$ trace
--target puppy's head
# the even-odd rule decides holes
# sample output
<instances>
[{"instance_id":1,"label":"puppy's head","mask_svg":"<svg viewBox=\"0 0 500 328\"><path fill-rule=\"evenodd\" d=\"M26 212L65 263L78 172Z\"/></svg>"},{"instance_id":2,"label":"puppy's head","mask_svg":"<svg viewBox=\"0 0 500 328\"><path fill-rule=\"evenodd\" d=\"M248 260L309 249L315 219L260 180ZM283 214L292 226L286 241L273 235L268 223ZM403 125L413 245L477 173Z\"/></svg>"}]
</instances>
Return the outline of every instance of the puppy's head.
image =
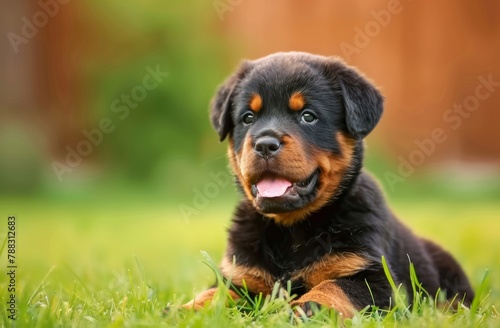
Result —
<instances>
[{"instance_id":1,"label":"puppy's head","mask_svg":"<svg viewBox=\"0 0 500 328\"><path fill-rule=\"evenodd\" d=\"M318 210L340 193L344 182L361 159L356 157L362 144L361 140L375 127L382 113L383 100L378 90L358 72L338 59L293 52L275 54L253 61L244 61L236 73L230 77L219 89L212 103L211 120L221 139L229 138L228 158L241 189L259 212L286 226L305 218L310 213Z\"/></svg>"}]
</instances>

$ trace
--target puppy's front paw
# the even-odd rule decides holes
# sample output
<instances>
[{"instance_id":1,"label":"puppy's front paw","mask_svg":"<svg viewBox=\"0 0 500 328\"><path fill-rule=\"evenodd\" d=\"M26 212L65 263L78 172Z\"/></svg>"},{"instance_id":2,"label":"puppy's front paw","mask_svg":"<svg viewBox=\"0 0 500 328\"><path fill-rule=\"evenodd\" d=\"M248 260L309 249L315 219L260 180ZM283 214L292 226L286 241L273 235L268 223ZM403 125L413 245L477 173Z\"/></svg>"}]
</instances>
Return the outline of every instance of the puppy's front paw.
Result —
<instances>
[{"instance_id":1,"label":"puppy's front paw","mask_svg":"<svg viewBox=\"0 0 500 328\"><path fill-rule=\"evenodd\" d=\"M312 316L320 310L321 306L319 303L312 301L308 301L301 304L298 304L295 308L294 314L298 317L302 317L305 315L306 317L310 317Z\"/></svg>"}]
</instances>

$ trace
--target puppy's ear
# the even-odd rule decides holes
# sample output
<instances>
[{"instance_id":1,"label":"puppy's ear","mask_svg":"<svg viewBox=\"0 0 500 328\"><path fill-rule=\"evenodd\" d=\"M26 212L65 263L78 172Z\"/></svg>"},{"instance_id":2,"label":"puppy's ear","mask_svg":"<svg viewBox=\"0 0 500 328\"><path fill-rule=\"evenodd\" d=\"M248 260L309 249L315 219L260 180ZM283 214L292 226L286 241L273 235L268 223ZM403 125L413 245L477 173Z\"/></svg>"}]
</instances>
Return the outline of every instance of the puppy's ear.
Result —
<instances>
[{"instance_id":1,"label":"puppy's ear","mask_svg":"<svg viewBox=\"0 0 500 328\"><path fill-rule=\"evenodd\" d=\"M249 61L243 61L236 73L231 76L220 86L211 102L210 118L213 126L218 133L221 141L225 139L228 133L232 130L233 126L231 114L233 110L233 101L235 93L240 82L251 69L251 65Z\"/></svg>"},{"instance_id":2,"label":"puppy's ear","mask_svg":"<svg viewBox=\"0 0 500 328\"><path fill-rule=\"evenodd\" d=\"M335 58L330 58L327 65L326 74L333 79L334 85L341 90L346 113L345 114L346 123L349 134L358 139L362 139L370 133L376 125L380 119L383 111L383 98L380 93L370 81L354 68L346 65L342 60Z\"/></svg>"}]
</instances>

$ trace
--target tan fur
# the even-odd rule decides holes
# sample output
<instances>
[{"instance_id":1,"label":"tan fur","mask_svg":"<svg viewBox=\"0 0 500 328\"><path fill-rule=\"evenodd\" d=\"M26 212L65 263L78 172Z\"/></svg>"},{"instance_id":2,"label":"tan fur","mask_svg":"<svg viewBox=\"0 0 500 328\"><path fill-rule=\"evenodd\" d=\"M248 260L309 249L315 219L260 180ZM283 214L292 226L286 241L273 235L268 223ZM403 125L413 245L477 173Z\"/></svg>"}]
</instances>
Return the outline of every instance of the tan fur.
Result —
<instances>
[{"instance_id":1,"label":"tan fur","mask_svg":"<svg viewBox=\"0 0 500 328\"><path fill-rule=\"evenodd\" d=\"M262 108L262 97L258 94L252 94L252 95L249 101L249 106L251 110L255 112L259 112Z\"/></svg>"},{"instance_id":2,"label":"tan fur","mask_svg":"<svg viewBox=\"0 0 500 328\"><path fill-rule=\"evenodd\" d=\"M257 293L262 293L265 295L270 294L273 288L275 281L275 279L268 273L255 267L251 267L235 264L226 257L222 261L220 269L224 276L230 278L233 283L238 286L243 286L243 280L250 292Z\"/></svg>"},{"instance_id":3,"label":"tan fur","mask_svg":"<svg viewBox=\"0 0 500 328\"><path fill-rule=\"evenodd\" d=\"M292 94L289 100L289 108L295 111L298 111L303 109L305 105L305 100L304 95L300 92L296 92Z\"/></svg>"},{"instance_id":4,"label":"tan fur","mask_svg":"<svg viewBox=\"0 0 500 328\"><path fill-rule=\"evenodd\" d=\"M364 258L356 254L350 253L345 254L334 254L328 255L301 270L297 271L292 275L291 280L302 279L309 291L297 300L292 302L292 306L301 305L309 301L313 301L322 305L335 309L345 317L351 317L354 308L349 299L338 286L333 283L337 279L350 276L364 269L368 265L368 261ZM220 268L223 275L231 280L235 285L240 286L246 285L249 291L266 295L271 294L275 281L271 274L255 267L251 267L235 264L228 258L224 257L221 263ZM217 288L211 288L199 294L191 301L181 306L182 308L199 310L204 307L207 302L211 302L217 292ZM229 290L231 297L235 300L240 297L233 291Z\"/></svg>"},{"instance_id":5,"label":"tan fur","mask_svg":"<svg viewBox=\"0 0 500 328\"><path fill-rule=\"evenodd\" d=\"M204 291L197 295L194 299L189 302L182 305L181 304L181 308L188 309L200 310L201 309L206 305L206 303L212 302L212 301L216 294L218 290L217 288L211 288L209 289ZM229 289L229 293L233 299L234 300L238 299L239 297L234 291L230 290Z\"/></svg>"},{"instance_id":6,"label":"tan fur","mask_svg":"<svg viewBox=\"0 0 500 328\"><path fill-rule=\"evenodd\" d=\"M316 286L296 300L291 303L292 306L301 306L308 302L315 302L324 306L334 309L345 318L352 318L356 309L348 297L339 286L335 284L335 280L326 280Z\"/></svg>"},{"instance_id":7,"label":"tan fur","mask_svg":"<svg viewBox=\"0 0 500 328\"><path fill-rule=\"evenodd\" d=\"M240 167L241 167L241 154L236 154L234 151L233 142L232 138L229 138L229 145L227 153L228 155L230 165L233 171L237 176L239 181L240 181L246 196L250 201L254 201L254 197L251 190L251 184L247 180L242 174ZM247 138L246 142L250 142L249 138ZM247 146L248 149L248 145Z\"/></svg>"},{"instance_id":8,"label":"tan fur","mask_svg":"<svg viewBox=\"0 0 500 328\"><path fill-rule=\"evenodd\" d=\"M320 185L317 198L306 207L290 212L265 215L284 225L291 225L303 219L309 214L324 206L331 199L339 185L343 175L351 163L355 144L354 140L339 132L336 136L342 152L339 156L326 151L314 149L307 152L303 143L292 137L285 136L282 141L282 149L278 157L272 159L274 167L280 168L284 177L295 178L290 182L297 182L307 179L319 166L320 172ZM251 183L257 183L255 175L258 166L264 165L262 160L253 149L251 138L247 136L239 154L234 154L233 141L230 137L228 155L231 167L240 180L247 198L253 202L255 198L251 191Z\"/></svg>"},{"instance_id":9,"label":"tan fur","mask_svg":"<svg viewBox=\"0 0 500 328\"><path fill-rule=\"evenodd\" d=\"M282 149L279 154L279 155L269 160L275 168L279 168L284 177L290 178L292 182L297 182L308 178L316 168L315 164L306 160L303 155L305 153L304 146L294 138L286 136L282 140ZM254 151L250 137L246 137L241 154L239 166L240 171L246 182L257 183L255 174L257 166L262 166L266 164L259 155Z\"/></svg>"},{"instance_id":10,"label":"tan fur","mask_svg":"<svg viewBox=\"0 0 500 328\"><path fill-rule=\"evenodd\" d=\"M313 161L320 169L320 175L319 177L320 185L317 198L307 206L298 210L289 212L272 215L268 215L278 222L284 225L291 225L303 219L311 213L323 207L331 200L337 189L346 170L351 164L353 154L354 150L355 140L349 138L344 134L339 132L336 136L341 149L341 155L336 155L327 151L317 150L313 150Z\"/></svg>"},{"instance_id":11,"label":"tan fur","mask_svg":"<svg viewBox=\"0 0 500 328\"><path fill-rule=\"evenodd\" d=\"M322 281L341 278L351 276L365 269L369 264L368 260L354 253L349 253L339 254L335 253L326 255L322 258L312 264L297 272L293 275L292 279L302 278L308 288L312 288L317 285L319 285Z\"/></svg>"}]
</instances>

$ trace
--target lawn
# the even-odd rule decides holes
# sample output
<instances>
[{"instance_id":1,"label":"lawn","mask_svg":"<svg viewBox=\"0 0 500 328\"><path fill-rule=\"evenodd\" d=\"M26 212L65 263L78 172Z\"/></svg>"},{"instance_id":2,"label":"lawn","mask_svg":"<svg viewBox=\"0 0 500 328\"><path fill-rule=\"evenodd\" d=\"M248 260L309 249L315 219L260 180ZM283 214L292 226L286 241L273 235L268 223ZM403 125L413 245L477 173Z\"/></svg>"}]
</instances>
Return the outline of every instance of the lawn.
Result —
<instances>
[{"instance_id":1,"label":"lawn","mask_svg":"<svg viewBox=\"0 0 500 328\"><path fill-rule=\"evenodd\" d=\"M2 224L0 231L3 240L6 236L8 215L16 214L16 283L17 326L41 327L64 326L109 326L113 327L134 326L223 327L268 327L289 325L322 326L341 323L334 312L323 310L307 321L300 322L290 316L287 303L281 299L263 301L255 308L245 311L224 307L224 293L216 304L197 313L177 311L175 307L211 284L215 278L200 251L206 251L215 263L220 260L225 244L225 232L232 210L233 199L223 204L213 203L187 221L182 219L176 204L166 204L156 201L68 201L57 204L40 200L10 199L0 201ZM453 253L464 266L475 288L485 289L480 296L482 301L474 311L462 310L455 313L427 305L410 311L401 307L383 316L360 314L353 319L344 322L345 326L420 326L453 327L474 326L499 327L500 323L496 309L500 303L498 272L500 268L500 241L498 237L500 204L494 202L474 203L423 200L414 202L397 202L393 207L396 213L419 234L433 238ZM2 278L0 282L0 295L3 305L9 300L7 272L7 247L2 248ZM9 326L13 323L8 317L7 307L2 306L1 314L2 326ZM168 303L172 311L165 315L163 310Z\"/></svg>"}]
</instances>

